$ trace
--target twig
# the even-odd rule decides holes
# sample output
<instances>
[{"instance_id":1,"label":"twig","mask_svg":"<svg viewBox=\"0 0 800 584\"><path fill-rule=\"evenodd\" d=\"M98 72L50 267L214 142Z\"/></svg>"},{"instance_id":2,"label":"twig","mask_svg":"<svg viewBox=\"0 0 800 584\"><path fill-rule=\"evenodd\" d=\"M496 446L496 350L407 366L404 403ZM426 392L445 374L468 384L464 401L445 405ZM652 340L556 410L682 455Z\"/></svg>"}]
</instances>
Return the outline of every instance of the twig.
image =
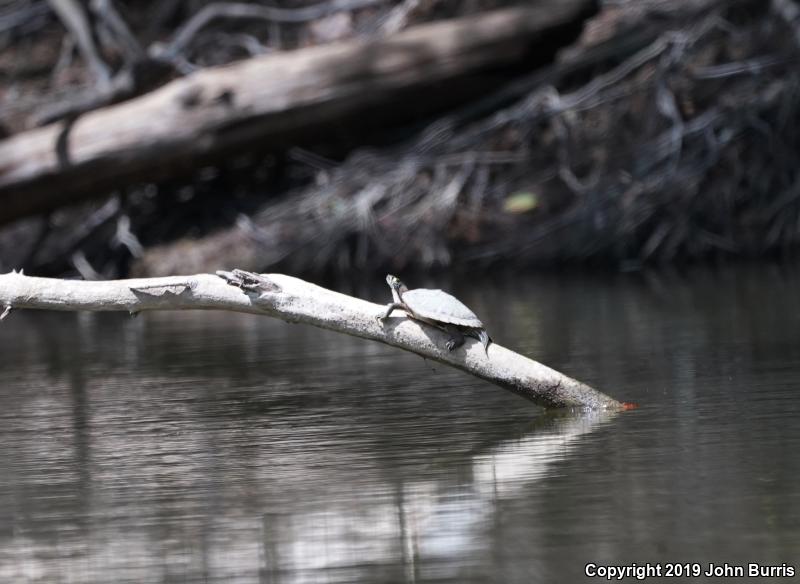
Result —
<instances>
[{"instance_id":1,"label":"twig","mask_svg":"<svg viewBox=\"0 0 800 584\"><path fill-rule=\"evenodd\" d=\"M96 271L89 261L85 254L82 250L76 250L71 257L71 261L73 266L78 272L84 280L100 281L102 278L101 274Z\"/></svg>"},{"instance_id":2,"label":"twig","mask_svg":"<svg viewBox=\"0 0 800 584\"><path fill-rule=\"evenodd\" d=\"M199 31L215 19L256 19L282 23L301 23L311 21L338 12L355 10L383 3L388 0L331 0L325 2L300 8L290 9L243 3L213 3L206 6L180 27L169 44L163 49L162 56L168 59L172 59L184 52L186 48Z\"/></svg>"},{"instance_id":3,"label":"twig","mask_svg":"<svg viewBox=\"0 0 800 584\"><path fill-rule=\"evenodd\" d=\"M130 229L131 222L130 218L127 214L123 214L118 218L116 232L114 238L114 242L126 247L134 258L142 257L144 249L141 243L134 233Z\"/></svg>"},{"instance_id":4,"label":"twig","mask_svg":"<svg viewBox=\"0 0 800 584\"><path fill-rule=\"evenodd\" d=\"M62 102L44 108L35 115L35 125L46 125L62 119L75 121L79 116L100 108L127 100L147 92L165 83L170 79L176 76L174 65L164 60L148 57L141 60L131 62L124 67L102 88L82 93Z\"/></svg>"},{"instance_id":5,"label":"twig","mask_svg":"<svg viewBox=\"0 0 800 584\"><path fill-rule=\"evenodd\" d=\"M65 35L61 45L60 54L51 74L52 84L56 84L61 73L71 65L73 60L73 55L76 43L74 37L71 35Z\"/></svg>"},{"instance_id":6,"label":"twig","mask_svg":"<svg viewBox=\"0 0 800 584\"><path fill-rule=\"evenodd\" d=\"M767 68L796 63L800 57L796 56L765 56L746 60L715 65L700 67L691 70L691 76L695 79L709 80L718 79L739 75L746 74L754 75L762 72Z\"/></svg>"},{"instance_id":7,"label":"twig","mask_svg":"<svg viewBox=\"0 0 800 584\"><path fill-rule=\"evenodd\" d=\"M62 119L75 119L84 113L140 95L162 84L175 75L174 64L148 56L110 0L92 0L91 8L97 15L125 57L125 66L112 77L110 69L100 57L94 42L87 18L80 6L72 0L49 0L62 20L98 79L97 87L59 103L45 107L35 117L36 125L44 125ZM70 46L65 46L55 72L63 65L64 50L71 50Z\"/></svg>"},{"instance_id":8,"label":"twig","mask_svg":"<svg viewBox=\"0 0 800 584\"><path fill-rule=\"evenodd\" d=\"M129 63L145 59L147 55L142 47L114 6L112 0L92 0L91 5L92 11L99 16L125 53L125 60Z\"/></svg>"},{"instance_id":9,"label":"twig","mask_svg":"<svg viewBox=\"0 0 800 584\"><path fill-rule=\"evenodd\" d=\"M34 22L46 23L50 8L45 0L36 2L24 3L25 5L21 7L16 7L6 11L0 15L0 34L19 28L25 29L27 24Z\"/></svg>"},{"instance_id":10,"label":"twig","mask_svg":"<svg viewBox=\"0 0 800 584\"><path fill-rule=\"evenodd\" d=\"M409 17L419 6L421 0L405 0L393 8L383 20L378 29L381 34L393 34L406 27Z\"/></svg>"},{"instance_id":11,"label":"twig","mask_svg":"<svg viewBox=\"0 0 800 584\"><path fill-rule=\"evenodd\" d=\"M657 83L656 96L656 104L659 112L669 120L672 125L669 131L671 144L671 158L673 167L677 167L682 151L682 142L685 124L682 118L674 95L667 85L666 81L662 79Z\"/></svg>"},{"instance_id":12,"label":"twig","mask_svg":"<svg viewBox=\"0 0 800 584\"><path fill-rule=\"evenodd\" d=\"M110 83L111 77L111 71L107 65L100 56L94 41L90 25L85 13L80 5L74 0L49 0L51 6L75 40L83 56L101 88L105 88Z\"/></svg>"}]
</instances>

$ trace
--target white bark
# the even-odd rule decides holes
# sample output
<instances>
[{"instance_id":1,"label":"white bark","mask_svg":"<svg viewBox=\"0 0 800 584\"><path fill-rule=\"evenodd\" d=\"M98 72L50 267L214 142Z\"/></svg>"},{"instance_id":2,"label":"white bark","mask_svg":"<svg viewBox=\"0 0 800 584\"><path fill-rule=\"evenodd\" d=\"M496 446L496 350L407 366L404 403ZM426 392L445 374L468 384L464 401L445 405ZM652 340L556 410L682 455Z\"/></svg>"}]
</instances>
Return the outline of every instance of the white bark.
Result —
<instances>
[{"instance_id":1,"label":"white bark","mask_svg":"<svg viewBox=\"0 0 800 584\"><path fill-rule=\"evenodd\" d=\"M464 346L450 353L444 347L447 336L439 330L408 318L400 311L382 323L376 318L385 312L385 305L376 304L329 290L290 276L278 274L252 275L243 271L217 275L208 274L108 281L83 281L30 277L16 272L0 275L0 307L64 310L123 311L206 309L227 310L272 316L288 322L303 323L384 343L454 367L496 384L545 407L566 407L600 409L623 409L625 405L571 378L493 342L488 347L488 358L478 341L468 339ZM259 287L246 289L230 284L241 280L241 276L258 278Z\"/></svg>"},{"instance_id":2,"label":"white bark","mask_svg":"<svg viewBox=\"0 0 800 584\"><path fill-rule=\"evenodd\" d=\"M223 66L204 69L134 99L86 113L69 123L44 126L0 140L0 223L59 207L64 204L119 189L128 184L181 175L238 150L279 148L344 123L357 124L364 114L376 125L379 106L388 120L402 113L409 103L415 112L424 111L429 101L441 105L469 86L464 81L485 71L505 68L529 56L535 44L548 51L549 37L563 27L576 26L592 8L591 0L541 0L537 2L414 27L383 39L357 39L255 57Z\"/></svg>"}]
</instances>

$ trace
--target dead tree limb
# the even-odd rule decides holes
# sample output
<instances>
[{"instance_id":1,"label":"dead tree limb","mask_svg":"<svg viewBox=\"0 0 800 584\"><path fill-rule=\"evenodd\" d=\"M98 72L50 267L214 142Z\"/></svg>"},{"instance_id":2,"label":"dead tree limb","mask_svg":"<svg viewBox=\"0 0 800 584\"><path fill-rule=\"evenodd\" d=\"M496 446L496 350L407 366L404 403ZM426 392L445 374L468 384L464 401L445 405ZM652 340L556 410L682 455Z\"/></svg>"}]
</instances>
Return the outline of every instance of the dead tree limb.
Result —
<instances>
[{"instance_id":1,"label":"dead tree limb","mask_svg":"<svg viewBox=\"0 0 800 584\"><path fill-rule=\"evenodd\" d=\"M108 84L111 78L111 70L100 55L92 35L91 28L86 14L80 3L74 0L49 0L51 6L75 40L79 49L101 88Z\"/></svg>"},{"instance_id":2,"label":"dead tree limb","mask_svg":"<svg viewBox=\"0 0 800 584\"><path fill-rule=\"evenodd\" d=\"M115 42L121 49L125 56L125 60L129 62L141 60L146 58L146 52L134 35L123 18L116 9L112 0L91 0L90 5L93 12L105 25L108 31L113 37Z\"/></svg>"},{"instance_id":3,"label":"dead tree limb","mask_svg":"<svg viewBox=\"0 0 800 584\"><path fill-rule=\"evenodd\" d=\"M73 0L50 0L53 8L58 14L70 32L70 36L80 49L97 80L93 87L59 103L49 105L35 115L36 125L44 125L63 119L68 127L73 120L84 113L126 100L154 89L176 76L176 69L171 63L163 59L148 56L117 11L110 0L92 0L91 9L107 30L115 46L125 55L125 66L112 76L110 67L103 60L94 41L91 27L82 6Z\"/></svg>"},{"instance_id":4,"label":"dead tree limb","mask_svg":"<svg viewBox=\"0 0 800 584\"><path fill-rule=\"evenodd\" d=\"M494 343L489 346L487 355L479 342L471 341L452 353L444 348L446 333L403 316L392 317L383 324L376 318L385 312L385 307L323 288L293 277L277 274L260 275L236 270L215 276L209 274L109 281L79 281L32 277L14 272L0 275L0 305L7 311L24 308L75 311L127 311L133 314L147 310L217 309L271 316L289 322L307 324L354 336L381 342L459 369L516 393L544 407L564 407L598 409L624 409L624 404L554 370Z\"/></svg>"},{"instance_id":5,"label":"dead tree limb","mask_svg":"<svg viewBox=\"0 0 800 584\"><path fill-rule=\"evenodd\" d=\"M415 108L426 103L425 95L442 97L441 81L458 79L488 69L513 63L530 53L542 35L580 21L593 4L590 0L547 0L528 7L517 7L411 28L385 39L367 42L356 40L253 58L233 65L203 70L133 100L87 113L66 126L52 125L18 134L0 143L0 224L136 182L176 175L235 150L254 145L281 147L301 134L381 104L393 103L392 117L403 104L397 100L416 90ZM458 100L458 94L444 97Z\"/></svg>"}]
</instances>

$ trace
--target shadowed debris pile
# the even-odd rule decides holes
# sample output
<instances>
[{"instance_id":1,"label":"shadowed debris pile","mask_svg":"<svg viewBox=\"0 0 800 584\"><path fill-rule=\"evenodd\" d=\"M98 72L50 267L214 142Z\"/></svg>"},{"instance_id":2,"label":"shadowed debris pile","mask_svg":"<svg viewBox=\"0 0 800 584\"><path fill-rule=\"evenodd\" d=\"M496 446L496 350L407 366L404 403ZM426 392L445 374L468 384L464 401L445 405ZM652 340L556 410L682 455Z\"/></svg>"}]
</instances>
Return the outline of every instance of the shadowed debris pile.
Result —
<instances>
[{"instance_id":1,"label":"shadowed debris pile","mask_svg":"<svg viewBox=\"0 0 800 584\"><path fill-rule=\"evenodd\" d=\"M557 64L474 107L436 121L413 140L399 147L358 152L336 168L319 168L315 183L192 245L160 247L146 253L139 265L140 272L158 274L180 270L195 271L213 263L234 264L246 248L248 267L264 270L282 265L298 271L338 268L419 267L504 263L533 264L587 260L614 261L632 268L649 261L666 261L722 255L755 256L797 246L800 229L800 169L798 134L798 46L800 31L789 6L758 2L712 3L697 14L675 11L613 34L607 41L576 47ZM642 46L620 61L617 54L636 43Z\"/></svg>"},{"instance_id":2,"label":"shadowed debris pile","mask_svg":"<svg viewBox=\"0 0 800 584\"><path fill-rule=\"evenodd\" d=\"M635 268L643 264L724 256L753 257L796 249L800 235L800 145L797 137L800 48L800 9L790 0L724 2L709 0L608 0L580 38L552 64L502 86L489 88L482 99L397 134L398 141L382 135L378 146L357 148L341 162L324 147L241 157L225 165L201 169L190 182L175 180L125 189L103 203L60 210L47 219L27 219L0 232L0 268L28 266L41 273L80 272L84 277L204 272L232 265L255 271L283 269L298 273L362 270L549 264L593 261ZM411 8L430 3L382 4L382 27L390 14L407 17ZM250 43L247 33L220 37L213 28L205 32L220 42ZM178 29L164 50L182 46ZM186 48L182 54L196 64L206 61Z\"/></svg>"}]
</instances>

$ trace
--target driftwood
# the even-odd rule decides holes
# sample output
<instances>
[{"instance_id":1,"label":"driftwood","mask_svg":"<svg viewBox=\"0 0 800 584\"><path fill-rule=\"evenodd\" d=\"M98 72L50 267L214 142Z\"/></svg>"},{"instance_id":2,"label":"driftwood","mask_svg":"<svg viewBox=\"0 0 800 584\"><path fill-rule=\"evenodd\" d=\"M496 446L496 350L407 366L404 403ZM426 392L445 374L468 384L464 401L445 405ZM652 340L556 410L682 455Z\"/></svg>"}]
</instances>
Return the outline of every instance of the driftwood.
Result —
<instances>
[{"instance_id":1,"label":"driftwood","mask_svg":"<svg viewBox=\"0 0 800 584\"><path fill-rule=\"evenodd\" d=\"M25 308L64 310L127 311L133 314L146 310L218 309L272 316L288 322L307 324L391 345L459 369L516 393L542 406L621 410L626 406L590 387L495 343L489 345L487 355L479 341L470 341L457 351L449 352L444 348L446 333L403 316L394 316L382 323L376 318L385 313L385 305L376 304L329 290L290 276L276 274L260 275L237 270L233 272L219 272L217 276L205 274L159 278L106 281L81 281L31 277L15 272L0 275L0 319L7 317L12 309Z\"/></svg>"},{"instance_id":2,"label":"driftwood","mask_svg":"<svg viewBox=\"0 0 800 584\"><path fill-rule=\"evenodd\" d=\"M306 132L387 102L401 108L397 100L417 90L415 108L424 107L426 103L459 98L452 86L442 86L441 81L461 79L480 71L511 65L527 55L552 32L579 22L594 4L588 0L550 0L536 3L534 7L518 7L411 28L383 40L369 42L354 40L290 52L256 57L233 65L203 70L136 99L88 113L75 120L31 130L0 142L0 223L58 207L63 204L116 189L137 181L152 180L189 171L200 163L256 143L278 147Z\"/></svg>"},{"instance_id":3,"label":"driftwood","mask_svg":"<svg viewBox=\"0 0 800 584\"><path fill-rule=\"evenodd\" d=\"M672 20L651 18L628 31L605 21L601 46L580 44L557 62L487 98L488 106L477 120L470 111L480 102L441 118L404 144L353 153L343 164L320 167L317 180L283 198L268 199L258 212L203 235L147 247L131 271L141 277L208 271L212 266L236 264L248 270L305 273L320 270L438 269L442 266L539 265L595 261L636 269L645 264L725 257L757 257L799 246L800 141L796 65L799 60L792 10L739 21L742 14L758 14L759 2L704 2L699 12L679 10Z\"/></svg>"},{"instance_id":4,"label":"driftwood","mask_svg":"<svg viewBox=\"0 0 800 584\"><path fill-rule=\"evenodd\" d=\"M288 197L267 201L255 214L199 237L172 241L146 248L132 263L131 277L155 277L181 273L197 273L213 270L216 266L236 264L247 270L309 272L321 266L376 271L387 265L415 265L427 269L434 265L449 265L454 257L448 239L453 237L452 219L457 213L488 226L497 216L491 205L492 191L489 168L504 194L511 192L508 177L518 173L546 184L553 172L554 161L541 162L554 149L547 143L532 149L529 141L543 139L523 137L513 150L494 152L497 143L509 144L508 134L526 135L534 125L552 117L577 115L576 106L619 84L621 73L630 70L628 58L640 63L639 53L652 45L660 35L660 28L643 23L628 31L609 35L609 41L570 51L570 56L525 76L433 121L408 141L385 148L356 151L340 165L326 165L311 157L304 163L322 169L316 181ZM555 103L556 88L567 78L592 78L592 88L563 96L560 103ZM351 258L348 241L355 233L359 242L359 252ZM506 233L498 242L512 235L506 222L495 228ZM623 62L602 74L604 62ZM468 199L486 201L476 208ZM426 176L440 177L431 185ZM530 107L537 102L545 102L542 107Z\"/></svg>"}]
</instances>

